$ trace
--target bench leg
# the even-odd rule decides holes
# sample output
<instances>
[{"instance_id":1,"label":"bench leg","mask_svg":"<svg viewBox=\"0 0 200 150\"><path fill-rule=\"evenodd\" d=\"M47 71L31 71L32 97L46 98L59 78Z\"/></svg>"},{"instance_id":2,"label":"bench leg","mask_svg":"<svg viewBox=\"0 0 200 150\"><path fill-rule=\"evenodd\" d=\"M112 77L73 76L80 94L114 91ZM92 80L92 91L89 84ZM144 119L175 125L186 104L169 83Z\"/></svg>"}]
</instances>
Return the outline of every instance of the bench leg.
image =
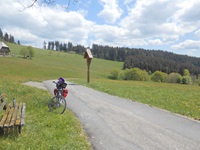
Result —
<instances>
[{"instance_id":1,"label":"bench leg","mask_svg":"<svg viewBox=\"0 0 200 150\"><path fill-rule=\"evenodd\" d=\"M1 135L4 134L4 129L2 128L0 128L0 133Z\"/></svg>"},{"instance_id":2,"label":"bench leg","mask_svg":"<svg viewBox=\"0 0 200 150\"><path fill-rule=\"evenodd\" d=\"M21 132L22 127L20 126L18 126L19 135Z\"/></svg>"},{"instance_id":3,"label":"bench leg","mask_svg":"<svg viewBox=\"0 0 200 150\"><path fill-rule=\"evenodd\" d=\"M3 131L4 129L4 135L7 135L8 133L8 128L4 128Z\"/></svg>"}]
</instances>

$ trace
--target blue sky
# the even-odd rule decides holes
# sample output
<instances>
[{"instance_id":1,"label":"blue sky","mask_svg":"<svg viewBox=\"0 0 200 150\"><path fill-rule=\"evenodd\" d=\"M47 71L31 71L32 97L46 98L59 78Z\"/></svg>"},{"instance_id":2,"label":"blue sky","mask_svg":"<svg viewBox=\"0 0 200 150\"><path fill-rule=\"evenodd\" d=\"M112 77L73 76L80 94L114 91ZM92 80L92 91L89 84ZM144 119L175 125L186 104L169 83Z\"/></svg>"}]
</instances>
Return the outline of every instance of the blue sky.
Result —
<instances>
[{"instance_id":1,"label":"blue sky","mask_svg":"<svg viewBox=\"0 0 200 150\"><path fill-rule=\"evenodd\" d=\"M86 47L95 44L123 47L140 48L169 51L178 54L182 54L191 56L200 57L200 0L115 0L80 0L75 3L72 2L67 10L64 6L68 4L68 0L55 0L56 5L52 6L46 6L37 4L33 7L20 12L24 7L20 4L29 5L33 0L7 0L5 1L0 1L0 27L2 31L14 35L15 40L20 40L21 44L42 48L44 41L55 41L57 40L63 43L71 42L75 45L80 44Z\"/></svg>"}]
</instances>

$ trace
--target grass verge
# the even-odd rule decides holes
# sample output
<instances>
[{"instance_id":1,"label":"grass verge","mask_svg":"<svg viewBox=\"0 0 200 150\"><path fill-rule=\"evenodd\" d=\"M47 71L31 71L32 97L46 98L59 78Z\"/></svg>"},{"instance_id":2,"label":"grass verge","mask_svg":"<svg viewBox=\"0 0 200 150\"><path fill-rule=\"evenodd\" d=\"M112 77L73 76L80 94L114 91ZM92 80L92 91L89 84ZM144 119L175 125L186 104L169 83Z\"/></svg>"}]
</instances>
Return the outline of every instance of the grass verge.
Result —
<instances>
[{"instance_id":1,"label":"grass verge","mask_svg":"<svg viewBox=\"0 0 200 150\"><path fill-rule=\"evenodd\" d=\"M18 135L14 134L2 135L0 137L0 149L6 150L15 149L21 149L19 150L28 149L35 149L39 150L53 149L65 150L66 149L75 150L79 149L83 150L87 150L91 149L91 145L87 140L87 136L83 130L81 124L71 111L67 110L63 115L49 113L47 105L51 96L48 91L43 90L32 87L26 86L16 82L8 80L0 80L0 92L5 93L3 97L6 97L7 103L11 103L14 97L18 103L22 102L26 103L25 125L22 130L22 133Z\"/></svg>"}]
</instances>

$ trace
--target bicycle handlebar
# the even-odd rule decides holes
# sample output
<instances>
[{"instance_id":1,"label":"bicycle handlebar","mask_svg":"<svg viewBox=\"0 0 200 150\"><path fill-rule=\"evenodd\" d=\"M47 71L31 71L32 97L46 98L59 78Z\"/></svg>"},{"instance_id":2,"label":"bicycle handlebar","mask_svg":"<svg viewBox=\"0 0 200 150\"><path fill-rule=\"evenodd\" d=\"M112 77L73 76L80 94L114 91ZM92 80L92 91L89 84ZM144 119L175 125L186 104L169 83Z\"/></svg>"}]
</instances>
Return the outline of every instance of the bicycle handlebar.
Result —
<instances>
[{"instance_id":1,"label":"bicycle handlebar","mask_svg":"<svg viewBox=\"0 0 200 150\"><path fill-rule=\"evenodd\" d=\"M66 88L67 84L68 83L59 84L58 82L54 81L52 82L55 83L57 88L59 87L57 86L61 86L61 88Z\"/></svg>"}]
</instances>

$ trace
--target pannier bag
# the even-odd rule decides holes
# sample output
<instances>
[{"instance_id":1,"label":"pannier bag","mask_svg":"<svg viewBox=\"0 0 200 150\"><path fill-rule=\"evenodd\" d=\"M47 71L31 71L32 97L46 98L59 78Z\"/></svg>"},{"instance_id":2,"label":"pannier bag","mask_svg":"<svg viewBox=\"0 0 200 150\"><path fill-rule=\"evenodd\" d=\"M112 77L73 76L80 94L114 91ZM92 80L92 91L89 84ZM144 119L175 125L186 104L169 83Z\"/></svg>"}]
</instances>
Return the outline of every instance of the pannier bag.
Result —
<instances>
[{"instance_id":1,"label":"pannier bag","mask_svg":"<svg viewBox=\"0 0 200 150\"><path fill-rule=\"evenodd\" d=\"M63 89L63 91L62 95L65 99L66 98L68 94L68 90L67 89ZM57 91L56 87L54 90L54 95L56 95Z\"/></svg>"},{"instance_id":2,"label":"pannier bag","mask_svg":"<svg viewBox=\"0 0 200 150\"><path fill-rule=\"evenodd\" d=\"M68 94L68 90L66 89L64 89L63 92L63 97L66 98Z\"/></svg>"}]
</instances>

